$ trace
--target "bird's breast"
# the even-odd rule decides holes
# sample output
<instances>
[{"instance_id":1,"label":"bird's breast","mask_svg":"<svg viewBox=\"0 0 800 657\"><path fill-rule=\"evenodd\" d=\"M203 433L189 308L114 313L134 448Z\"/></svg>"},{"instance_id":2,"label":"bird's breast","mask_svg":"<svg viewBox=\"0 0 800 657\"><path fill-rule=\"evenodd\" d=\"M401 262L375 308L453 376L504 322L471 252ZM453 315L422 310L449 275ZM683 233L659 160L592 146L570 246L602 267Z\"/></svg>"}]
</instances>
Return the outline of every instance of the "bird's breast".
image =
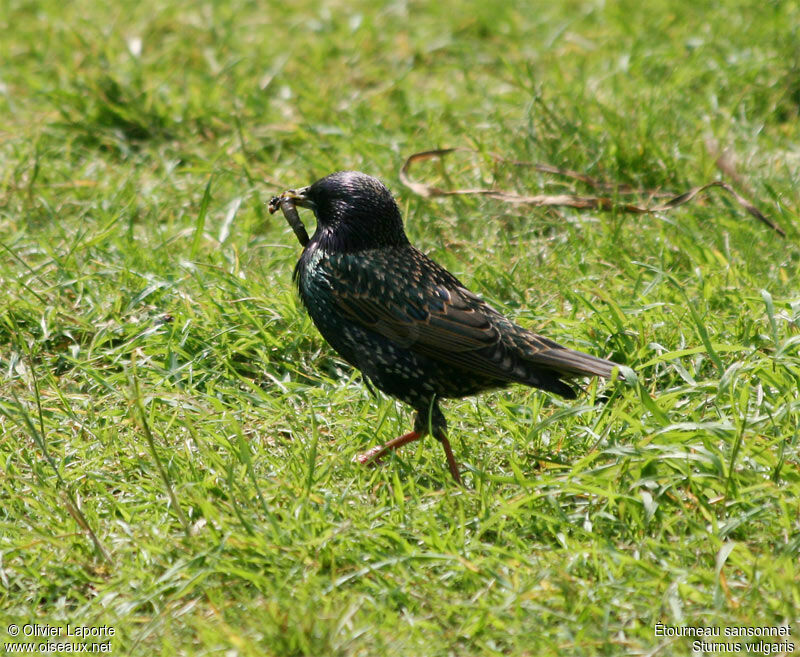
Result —
<instances>
[{"instance_id":1,"label":"bird's breast","mask_svg":"<svg viewBox=\"0 0 800 657\"><path fill-rule=\"evenodd\" d=\"M326 256L324 249L320 248L318 244L312 242L304 251L296 266L294 277L298 286L301 298L311 312L311 305L315 305L325 297L331 297L331 288L329 276L322 264Z\"/></svg>"}]
</instances>

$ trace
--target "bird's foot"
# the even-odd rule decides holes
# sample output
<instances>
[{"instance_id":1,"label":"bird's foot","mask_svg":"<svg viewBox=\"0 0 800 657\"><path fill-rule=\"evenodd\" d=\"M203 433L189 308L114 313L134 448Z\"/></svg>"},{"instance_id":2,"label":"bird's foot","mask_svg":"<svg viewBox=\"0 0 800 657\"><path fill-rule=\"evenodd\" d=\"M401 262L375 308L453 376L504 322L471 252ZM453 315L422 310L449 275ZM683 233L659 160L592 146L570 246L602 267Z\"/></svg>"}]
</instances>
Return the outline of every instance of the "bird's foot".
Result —
<instances>
[{"instance_id":1,"label":"bird's foot","mask_svg":"<svg viewBox=\"0 0 800 657\"><path fill-rule=\"evenodd\" d=\"M356 456L353 460L365 465L378 463L387 453L396 449L410 442L420 439L424 434L414 431L412 431L388 442L383 445L377 446L363 453Z\"/></svg>"},{"instance_id":2,"label":"bird's foot","mask_svg":"<svg viewBox=\"0 0 800 657\"><path fill-rule=\"evenodd\" d=\"M377 464L385 454L383 445L379 445L353 457L353 462L357 462L363 465L370 465Z\"/></svg>"},{"instance_id":3,"label":"bird's foot","mask_svg":"<svg viewBox=\"0 0 800 657\"><path fill-rule=\"evenodd\" d=\"M412 431L388 442L383 445L374 447L367 451L354 457L353 461L365 465L371 465L379 463L386 454L397 449L406 444L422 438L425 434L424 432ZM458 466L453 454L450 444L447 438L442 433L437 436L444 449L449 470L454 479L458 484L463 485L460 475Z\"/></svg>"},{"instance_id":4,"label":"bird's foot","mask_svg":"<svg viewBox=\"0 0 800 657\"><path fill-rule=\"evenodd\" d=\"M454 479L459 485L463 485L460 475L458 466L453 454L449 441L443 434L438 436L439 441L441 442L445 452L449 470Z\"/></svg>"}]
</instances>

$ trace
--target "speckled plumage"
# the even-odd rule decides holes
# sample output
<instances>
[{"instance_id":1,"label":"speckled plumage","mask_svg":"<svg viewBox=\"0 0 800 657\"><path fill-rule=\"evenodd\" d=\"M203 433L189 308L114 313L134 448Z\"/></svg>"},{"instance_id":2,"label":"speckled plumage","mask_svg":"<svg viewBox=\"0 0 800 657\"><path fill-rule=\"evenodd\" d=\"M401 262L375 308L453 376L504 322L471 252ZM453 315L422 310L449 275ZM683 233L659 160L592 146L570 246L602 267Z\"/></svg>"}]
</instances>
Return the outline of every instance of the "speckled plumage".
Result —
<instances>
[{"instance_id":1,"label":"speckled plumage","mask_svg":"<svg viewBox=\"0 0 800 657\"><path fill-rule=\"evenodd\" d=\"M583 375L609 376L616 363L575 351L516 325L464 287L459 280L410 244L404 232L401 214L391 194L381 182L360 172L336 172L301 190L286 192L297 205L313 208L317 221L316 231L305 248L293 274L302 300L320 333L344 359L360 370L377 388L412 406L417 412L414 432L396 440L408 442L424 435L430 425L435 436L444 443L452 475L459 478L445 435L446 423L437 400L462 397L519 382L573 399L575 392L564 380ZM363 460L374 460L401 443L370 452Z\"/></svg>"}]
</instances>

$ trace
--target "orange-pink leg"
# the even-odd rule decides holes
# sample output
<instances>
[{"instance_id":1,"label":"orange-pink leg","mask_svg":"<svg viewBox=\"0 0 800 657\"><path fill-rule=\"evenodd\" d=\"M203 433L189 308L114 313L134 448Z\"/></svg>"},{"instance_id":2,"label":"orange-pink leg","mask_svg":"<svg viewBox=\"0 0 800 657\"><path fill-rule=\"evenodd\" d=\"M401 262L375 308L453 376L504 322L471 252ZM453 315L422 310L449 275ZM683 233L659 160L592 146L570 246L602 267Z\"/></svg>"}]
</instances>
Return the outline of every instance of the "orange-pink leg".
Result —
<instances>
[{"instance_id":1,"label":"orange-pink leg","mask_svg":"<svg viewBox=\"0 0 800 657\"><path fill-rule=\"evenodd\" d=\"M455 459L448 439L443 435L438 437L445 451L448 467L452 476L458 484L462 484L457 463Z\"/></svg>"},{"instance_id":2,"label":"orange-pink leg","mask_svg":"<svg viewBox=\"0 0 800 657\"><path fill-rule=\"evenodd\" d=\"M404 445L422 438L425 434L417 431L413 431L394 439L380 446L375 447L357 456L355 460L362 464L370 464L377 463L389 452L395 450ZM457 483L462 484L457 463L455 459L449 442L443 434L439 439L444 448L449 470L451 474Z\"/></svg>"},{"instance_id":3,"label":"orange-pink leg","mask_svg":"<svg viewBox=\"0 0 800 657\"><path fill-rule=\"evenodd\" d=\"M388 442L383 445L375 447L357 456L355 460L362 464L369 464L378 463L387 453L400 447L406 444L422 438L424 434L414 431L412 431Z\"/></svg>"}]
</instances>

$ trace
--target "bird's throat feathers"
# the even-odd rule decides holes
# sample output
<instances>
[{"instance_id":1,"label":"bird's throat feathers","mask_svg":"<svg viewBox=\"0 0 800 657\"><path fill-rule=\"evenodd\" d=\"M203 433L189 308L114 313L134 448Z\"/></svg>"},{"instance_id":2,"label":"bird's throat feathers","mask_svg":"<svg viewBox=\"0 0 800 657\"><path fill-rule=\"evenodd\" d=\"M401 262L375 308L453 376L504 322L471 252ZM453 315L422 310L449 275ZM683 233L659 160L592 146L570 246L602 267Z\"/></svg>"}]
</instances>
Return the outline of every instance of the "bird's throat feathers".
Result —
<instances>
[{"instance_id":1,"label":"bird's throat feathers","mask_svg":"<svg viewBox=\"0 0 800 657\"><path fill-rule=\"evenodd\" d=\"M307 248L315 244L326 253L354 253L366 250L390 246L405 246L409 243L402 226L402 221L398 215L396 222L376 222L374 218L366 217L361 221L355 221L352 216L346 221L338 221L326 224L319 223L315 232Z\"/></svg>"}]
</instances>

